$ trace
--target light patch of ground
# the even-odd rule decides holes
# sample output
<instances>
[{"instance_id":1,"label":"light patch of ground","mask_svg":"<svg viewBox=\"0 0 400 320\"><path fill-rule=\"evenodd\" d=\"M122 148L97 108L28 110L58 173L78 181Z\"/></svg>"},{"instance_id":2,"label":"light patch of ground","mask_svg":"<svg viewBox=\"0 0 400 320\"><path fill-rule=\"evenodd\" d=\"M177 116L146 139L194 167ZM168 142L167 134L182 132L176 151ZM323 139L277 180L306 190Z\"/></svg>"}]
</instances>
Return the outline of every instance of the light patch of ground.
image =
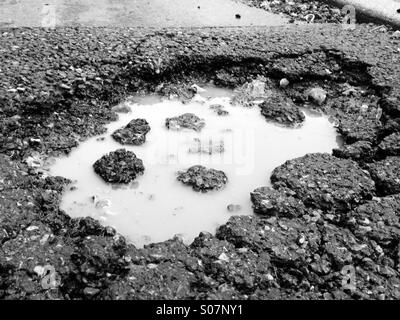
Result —
<instances>
[{"instance_id":1,"label":"light patch of ground","mask_svg":"<svg viewBox=\"0 0 400 320\"><path fill-rule=\"evenodd\" d=\"M186 27L221 26L282 25L286 23L286 19L280 16L230 0L154 0L150 1L134 0L41 0L34 1L22 0L0 0L0 27L5 26L49 27L69 25L102 26L160 27L170 27L175 26Z\"/></svg>"}]
</instances>

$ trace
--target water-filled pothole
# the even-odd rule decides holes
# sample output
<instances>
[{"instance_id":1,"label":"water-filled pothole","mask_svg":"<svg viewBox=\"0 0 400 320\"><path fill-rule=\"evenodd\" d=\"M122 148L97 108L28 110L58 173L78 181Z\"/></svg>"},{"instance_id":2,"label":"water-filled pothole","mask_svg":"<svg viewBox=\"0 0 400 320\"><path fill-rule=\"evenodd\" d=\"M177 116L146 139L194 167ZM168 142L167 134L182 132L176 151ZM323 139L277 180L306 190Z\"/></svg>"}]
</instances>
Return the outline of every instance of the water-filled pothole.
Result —
<instances>
[{"instance_id":1,"label":"water-filled pothole","mask_svg":"<svg viewBox=\"0 0 400 320\"><path fill-rule=\"evenodd\" d=\"M91 216L104 224L112 226L137 246L166 240L179 233L188 244L202 231L214 232L217 227L227 221L232 214L252 214L251 202L249 193L258 187L269 184L269 177L273 169L290 159L314 152L329 152L337 146L337 132L326 116L307 114L303 126L294 129L282 127L266 121L260 113L259 108L247 108L230 105L231 91L210 89L204 94L208 99L198 98L187 104L176 101L163 101L158 97L154 96L136 99L136 103L130 103L131 112L119 115L119 120L108 125L107 134L92 138L83 143L68 156L57 160L50 170L51 174L64 176L74 181L74 187L63 195L61 206L71 217ZM138 158L142 159L145 167L144 174L127 186L106 184L93 170L93 164L104 155L121 148L134 152ZM193 165L201 165L223 171L228 178L228 182L224 188L206 193L197 192L177 180L177 172L186 170ZM111 133L137 118L146 119L151 128L143 145L137 146L122 145L111 137ZM168 130L165 125L166 118L177 116L186 113L192 113L205 120L205 127L200 131L185 129L181 131ZM228 114L219 112L210 105L221 105Z\"/></svg>"}]
</instances>

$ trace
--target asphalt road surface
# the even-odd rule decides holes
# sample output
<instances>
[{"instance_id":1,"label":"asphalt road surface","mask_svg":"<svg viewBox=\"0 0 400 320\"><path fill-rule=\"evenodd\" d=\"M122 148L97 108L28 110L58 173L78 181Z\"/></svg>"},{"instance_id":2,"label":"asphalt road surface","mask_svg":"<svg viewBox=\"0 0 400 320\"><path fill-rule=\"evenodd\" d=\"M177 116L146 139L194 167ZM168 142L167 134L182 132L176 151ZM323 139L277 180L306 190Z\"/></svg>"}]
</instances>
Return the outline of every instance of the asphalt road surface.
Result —
<instances>
[{"instance_id":1,"label":"asphalt road surface","mask_svg":"<svg viewBox=\"0 0 400 320\"><path fill-rule=\"evenodd\" d=\"M46 27L72 25L99 26L161 27L193 27L216 26L252 26L278 25L286 23L286 19L282 16L270 13L263 10L247 6L242 3L230 0L109 0L0 0L0 27L19 27L23 26L32 27Z\"/></svg>"}]
</instances>

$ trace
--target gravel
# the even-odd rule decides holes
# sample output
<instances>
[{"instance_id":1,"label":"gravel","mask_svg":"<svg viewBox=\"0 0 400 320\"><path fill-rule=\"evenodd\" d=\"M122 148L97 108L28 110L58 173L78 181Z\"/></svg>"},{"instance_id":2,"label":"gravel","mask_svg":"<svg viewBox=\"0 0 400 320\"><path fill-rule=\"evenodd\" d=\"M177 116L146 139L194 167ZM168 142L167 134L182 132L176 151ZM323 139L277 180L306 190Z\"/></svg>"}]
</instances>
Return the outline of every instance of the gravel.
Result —
<instances>
[{"instance_id":1,"label":"gravel","mask_svg":"<svg viewBox=\"0 0 400 320\"><path fill-rule=\"evenodd\" d=\"M137 176L143 174L145 168L144 168L142 160L136 157L134 153L130 151L126 151L125 149L119 149L110 153L97 160L93 165L94 171L105 181L109 183L122 183L127 184L135 180Z\"/></svg>"},{"instance_id":2,"label":"gravel","mask_svg":"<svg viewBox=\"0 0 400 320\"><path fill-rule=\"evenodd\" d=\"M293 191L296 198L301 200L308 206L336 213L344 212L371 198L375 193L375 185L369 174L364 171L357 163L350 160L337 158L328 154L307 154L306 156L287 161L272 172L271 181L275 189L289 189Z\"/></svg>"},{"instance_id":3,"label":"gravel","mask_svg":"<svg viewBox=\"0 0 400 320\"><path fill-rule=\"evenodd\" d=\"M312 28L239 28L188 30L177 29L159 30L92 28L61 28L51 31L40 29L1 29L0 129L0 298L9 299L379 299L400 299L399 285L397 229L398 195L384 195L395 192L399 159L379 154L375 149L387 136L399 131L400 66L398 50L400 43L389 34L366 26L349 31L329 26L313 24ZM275 205L273 216L234 216L214 234L201 233L190 246L177 238L137 249L115 231L90 218L72 219L59 209L60 197L69 181L60 177L47 177L38 171L39 159L67 153L86 137L104 132L104 124L117 119L111 108L131 93L144 94L160 88L160 93L193 96L193 90L184 89L188 84L213 82L235 88L257 79L261 75L265 77L263 89L278 90L298 105L307 105L306 91L316 86L326 90L329 98L322 106L308 105L331 115L345 129L351 132L342 149L346 151L354 140L354 148L367 153L371 164L370 169L354 155L350 160L327 155L308 155L278 167L272 188L281 195L270 199L283 199L285 203L303 203L306 211L294 212L293 205L281 213ZM33 270L44 270L46 265L53 266L57 275L52 290L43 289L41 276ZM353 291L343 287L344 272L354 266L357 284ZM278 86L283 77L291 82L285 89ZM364 103L369 105L366 113L359 110ZM30 167L24 160L33 158Z\"/></svg>"},{"instance_id":4,"label":"gravel","mask_svg":"<svg viewBox=\"0 0 400 320\"><path fill-rule=\"evenodd\" d=\"M126 126L115 131L112 136L115 140L124 145L141 145L145 143L146 139L146 134L150 131L150 127L148 123L145 119L132 119Z\"/></svg>"},{"instance_id":5,"label":"gravel","mask_svg":"<svg viewBox=\"0 0 400 320\"><path fill-rule=\"evenodd\" d=\"M379 194L384 195L390 195L400 193L400 157L396 157L392 156L385 159L368 165L368 169L372 177L376 183Z\"/></svg>"},{"instance_id":6,"label":"gravel","mask_svg":"<svg viewBox=\"0 0 400 320\"><path fill-rule=\"evenodd\" d=\"M197 131L201 131L201 130L205 125L205 124L204 120L191 113L186 113L179 116L166 119L165 124L168 129L178 131L184 129L189 129Z\"/></svg>"},{"instance_id":7,"label":"gravel","mask_svg":"<svg viewBox=\"0 0 400 320\"><path fill-rule=\"evenodd\" d=\"M384 138L382 142L378 146L380 154L386 156L400 156L400 133L394 133Z\"/></svg>"},{"instance_id":8,"label":"gravel","mask_svg":"<svg viewBox=\"0 0 400 320\"><path fill-rule=\"evenodd\" d=\"M184 172L178 172L177 180L182 182L184 184L191 186L195 191L208 192L212 190L216 190L220 189L225 186L228 181L227 177L223 171L212 169L208 169L203 166L198 165L191 167Z\"/></svg>"}]
</instances>

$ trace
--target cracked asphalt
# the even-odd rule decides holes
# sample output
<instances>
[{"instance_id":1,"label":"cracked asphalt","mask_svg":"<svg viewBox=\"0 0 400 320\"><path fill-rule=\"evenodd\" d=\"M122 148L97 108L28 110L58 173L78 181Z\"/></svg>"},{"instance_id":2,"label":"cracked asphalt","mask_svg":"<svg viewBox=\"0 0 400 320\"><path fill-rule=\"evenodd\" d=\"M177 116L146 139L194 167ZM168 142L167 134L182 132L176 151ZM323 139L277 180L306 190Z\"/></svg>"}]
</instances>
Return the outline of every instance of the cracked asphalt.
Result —
<instances>
[{"instance_id":1,"label":"cracked asphalt","mask_svg":"<svg viewBox=\"0 0 400 320\"><path fill-rule=\"evenodd\" d=\"M400 95L399 78L400 39L392 32L383 32L373 26L361 25L350 31L338 25L303 26L200 28L125 28L61 27L54 30L34 28L4 28L0 30L0 289L1 299L371 299L400 299L400 226L399 169ZM36 169L31 160L40 161L50 156L67 153L84 138L104 131L104 125L116 118L111 108L125 97L157 91L165 95L175 94L186 100L190 84L211 81L217 85L236 88L260 76L266 77L268 87L298 104L322 111L332 116L344 138L344 146L333 155L314 154L288 161L273 172L273 190L259 189L253 202L260 213L251 217L233 217L214 234L203 233L190 245L185 245L177 238L140 249L130 244L112 228L102 226L91 218L72 219L58 208L61 194L68 182L64 178L47 176ZM328 92L327 102L321 107L308 102L304 92L317 85ZM345 285L349 265L354 271L351 287ZM285 76L292 84L284 90L279 87L279 80ZM269 199L273 206L266 208L257 199Z\"/></svg>"}]
</instances>

